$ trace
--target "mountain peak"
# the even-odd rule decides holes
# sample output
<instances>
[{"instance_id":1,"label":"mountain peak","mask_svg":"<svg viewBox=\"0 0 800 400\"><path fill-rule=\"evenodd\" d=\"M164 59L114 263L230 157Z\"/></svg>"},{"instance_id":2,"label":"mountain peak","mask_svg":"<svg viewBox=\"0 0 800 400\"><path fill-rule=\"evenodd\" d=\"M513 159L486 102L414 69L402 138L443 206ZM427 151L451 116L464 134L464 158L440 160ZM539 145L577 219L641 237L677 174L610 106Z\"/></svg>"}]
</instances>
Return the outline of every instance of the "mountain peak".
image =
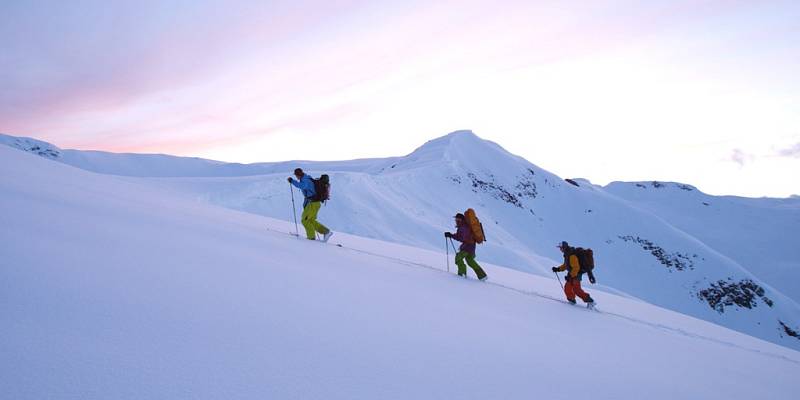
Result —
<instances>
[{"instance_id":1,"label":"mountain peak","mask_svg":"<svg viewBox=\"0 0 800 400\"><path fill-rule=\"evenodd\" d=\"M445 137L455 138L464 137L475 139L481 139L471 130L457 130L452 132L451 132L444 136Z\"/></svg>"},{"instance_id":2,"label":"mountain peak","mask_svg":"<svg viewBox=\"0 0 800 400\"><path fill-rule=\"evenodd\" d=\"M526 168L533 165L519 157L512 154L496 143L482 138L470 130L458 130L428 141L406 156L390 160L379 171L395 171L418 168L435 164L458 166L474 171L489 170L493 167L502 166L507 169L516 170L521 167Z\"/></svg>"},{"instance_id":3,"label":"mountain peak","mask_svg":"<svg viewBox=\"0 0 800 400\"><path fill-rule=\"evenodd\" d=\"M500 147L495 144L481 138L470 130L458 130L448 134L428 141L405 157L406 160L418 165L420 163L450 161L464 158L465 157L476 157L486 153L489 147Z\"/></svg>"},{"instance_id":4,"label":"mountain peak","mask_svg":"<svg viewBox=\"0 0 800 400\"><path fill-rule=\"evenodd\" d=\"M470 130L457 130L440 137L431 140L425 143L421 148L428 146L450 146L456 143L474 142L477 143L485 142L485 140L481 138L472 131Z\"/></svg>"},{"instance_id":5,"label":"mountain peak","mask_svg":"<svg viewBox=\"0 0 800 400\"><path fill-rule=\"evenodd\" d=\"M441 155L445 155L457 151L485 149L487 147L502 148L494 143L480 137L470 130L457 130L440 137L428 141L413 152L411 155L425 153L436 153Z\"/></svg>"}]
</instances>

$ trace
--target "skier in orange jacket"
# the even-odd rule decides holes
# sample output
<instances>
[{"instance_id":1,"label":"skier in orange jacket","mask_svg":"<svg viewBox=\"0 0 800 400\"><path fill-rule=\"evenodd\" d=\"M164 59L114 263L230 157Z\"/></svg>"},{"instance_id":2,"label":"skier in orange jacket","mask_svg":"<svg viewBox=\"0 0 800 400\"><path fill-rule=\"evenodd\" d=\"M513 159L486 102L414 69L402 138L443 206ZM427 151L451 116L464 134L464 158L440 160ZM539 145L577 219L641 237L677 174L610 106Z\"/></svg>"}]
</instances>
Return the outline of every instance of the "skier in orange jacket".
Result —
<instances>
[{"instance_id":1,"label":"skier in orange jacket","mask_svg":"<svg viewBox=\"0 0 800 400\"><path fill-rule=\"evenodd\" d=\"M581 281L583 273L580 264L579 259L575 252L574 248L570 247L565 240L558 246L564 255L564 263L557 267L552 268L552 272L569 271L565 277L566 282L564 286L564 291L568 301L572 304L576 304L576 296L579 297L591 308L595 303L591 296L581 288ZM593 274L589 272L589 280L594 285L595 281Z\"/></svg>"}]
</instances>

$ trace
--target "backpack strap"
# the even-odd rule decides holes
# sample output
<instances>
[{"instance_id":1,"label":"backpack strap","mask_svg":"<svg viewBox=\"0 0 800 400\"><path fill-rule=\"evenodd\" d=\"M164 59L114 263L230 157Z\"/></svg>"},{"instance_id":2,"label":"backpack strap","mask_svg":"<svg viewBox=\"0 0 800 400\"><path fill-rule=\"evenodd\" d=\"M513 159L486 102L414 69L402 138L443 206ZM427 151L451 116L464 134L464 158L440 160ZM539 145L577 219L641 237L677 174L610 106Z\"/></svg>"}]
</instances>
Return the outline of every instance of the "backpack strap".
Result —
<instances>
[{"instance_id":1,"label":"backpack strap","mask_svg":"<svg viewBox=\"0 0 800 400\"><path fill-rule=\"evenodd\" d=\"M571 248L567 248L564 252L564 265L569 273L571 267L570 262L570 257L573 253L572 249Z\"/></svg>"}]
</instances>

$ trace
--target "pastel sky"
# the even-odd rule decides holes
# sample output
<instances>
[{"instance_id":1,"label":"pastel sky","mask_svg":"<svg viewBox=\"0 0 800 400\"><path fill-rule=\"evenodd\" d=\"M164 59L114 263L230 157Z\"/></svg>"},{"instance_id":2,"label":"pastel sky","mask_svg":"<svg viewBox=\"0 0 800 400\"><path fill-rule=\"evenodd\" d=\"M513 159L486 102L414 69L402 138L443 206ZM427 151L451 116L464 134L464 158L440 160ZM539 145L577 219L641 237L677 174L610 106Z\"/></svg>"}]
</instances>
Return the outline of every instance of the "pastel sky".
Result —
<instances>
[{"instance_id":1,"label":"pastel sky","mask_svg":"<svg viewBox=\"0 0 800 400\"><path fill-rule=\"evenodd\" d=\"M460 129L469 129L564 177L583 177L602 184L615 180L671 180L691 183L710 193L761 196L800 194L800 1L440 1L152 1L5 1L0 2L0 132L39 138L67 148L166 153L242 162L306 159L327 160L404 155L427 140Z\"/></svg>"}]
</instances>

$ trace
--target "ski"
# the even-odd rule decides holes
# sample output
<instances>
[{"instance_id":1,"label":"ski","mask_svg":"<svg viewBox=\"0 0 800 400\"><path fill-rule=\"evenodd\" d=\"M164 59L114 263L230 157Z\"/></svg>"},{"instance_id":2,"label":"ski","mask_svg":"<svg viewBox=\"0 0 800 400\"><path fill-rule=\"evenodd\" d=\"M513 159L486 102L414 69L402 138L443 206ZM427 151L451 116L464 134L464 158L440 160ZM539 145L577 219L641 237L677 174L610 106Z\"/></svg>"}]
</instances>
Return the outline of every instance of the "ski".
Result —
<instances>
[{"instance_id":1,"label":"ski","mask_svg":"<svg viewBox=\"0 0 800 400\"><path fill-rule=\"evenodd\" d=\"M462 279L471 281L475 281L479 282L488 283L488 277L484 278L483 280L475 278L471 278L466 276L462 276L457 274L454 274L455 277Z\"/></svg>"},{"instance_id":2,"label":"ski","mask_svg":"<svg viewBox=\"0 0 800 400\"><path fill-rule=\"evenodd\" d=\"M284 231L272 228L273 227L266 226L266 230L272 232L277 233L286 234L295 238L300 239L304 239L305 241L305 237L296 233ZM338 247L344 247L341 244L325 242L320 240L312 240L315 242L326 244L334 245ZM307 241L312 241L311 239Z\"/></svg>"},{"instance_id":3,"label":"ski","mask_svg":"<svg viewBox=\"0 0 800 400\"><path fill-rule=\"evenodd\" d=\"M330 245L342 248L344 247L343 245L339 243L335 243L325 242L321 240L309 240L309 241L327 245ZM291 232L286 232L286 234L299 239L303 238L298 234ZM269 227L267 227L267 230L274 232L281 232L276 230Z\"/></svg>"},{"instance_id":4,"label":"ski","mask_svg":"<svg viewBox=\"0 0 800 400\"><path fill-rule=\"evenodd\" d=\"M582 310L589 311L593 311L598 313L602 313L601 312L597 307L596 303L592 304L593 305L586 304L586 306L581 308L578 304L574 303L570 303L570 302L565 300L557 299L548 296L544 298L547 298L556 301L557 301L575 308Z\"/></svg>"}]
</instances>

